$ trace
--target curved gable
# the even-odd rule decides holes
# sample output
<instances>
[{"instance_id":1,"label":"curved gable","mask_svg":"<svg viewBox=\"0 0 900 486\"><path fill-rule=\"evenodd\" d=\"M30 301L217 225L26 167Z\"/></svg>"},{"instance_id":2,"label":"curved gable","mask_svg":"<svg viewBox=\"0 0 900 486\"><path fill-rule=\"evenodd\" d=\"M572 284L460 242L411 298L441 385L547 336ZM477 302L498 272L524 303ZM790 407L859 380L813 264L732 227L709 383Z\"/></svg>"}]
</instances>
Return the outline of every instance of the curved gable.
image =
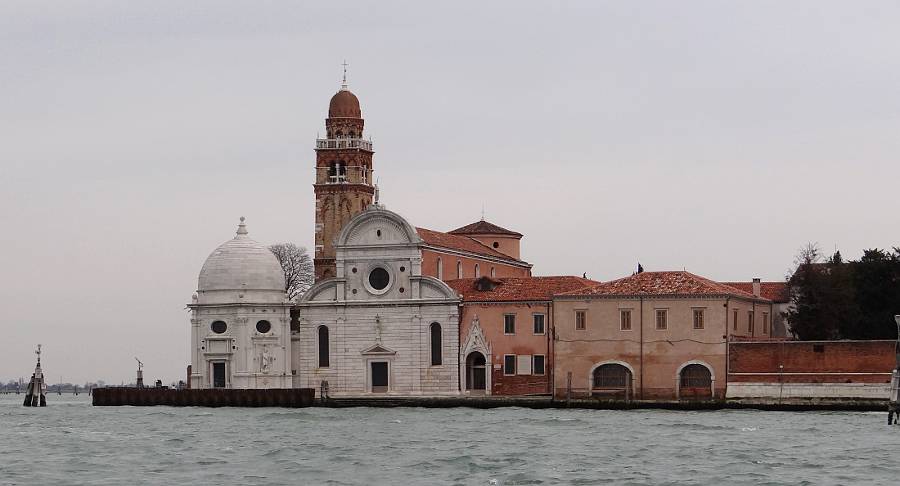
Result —
<instances>
[{"instance_id":1,"label":"curved gable","mask_svg":"<svg viewBox=\"0 0 900 486\"><path fill-rule=\"evenodd\" d=\"M460 298L456 291L455 291L444 282L436 278L428 276L422 276L420 283L420 294L422 299L458 299Z\"/></svg>"},{"instance_id":2,"label":"curved gable","mask_svg":"<svg viewBox=\"0 0 900 486\"><path fill-rule=\"evenodd\" d=\"M408 244L422 242L413 227L400 215L377 206L371 206L350 220L343 228L337 239L337 246L360 245Z\"/></svg>"},{"instance_id":3,"label":"curved gable","mask_svg":"<svg viewBox=\"0 0 900 486\"><path fill-rule=\"evenodd\" d=\"M337 300L337 287L335 279L326 279L315 284L306 292L302 296L297 303L302 303L318 301L333 301Z\"/></svg>"}]
</instances>

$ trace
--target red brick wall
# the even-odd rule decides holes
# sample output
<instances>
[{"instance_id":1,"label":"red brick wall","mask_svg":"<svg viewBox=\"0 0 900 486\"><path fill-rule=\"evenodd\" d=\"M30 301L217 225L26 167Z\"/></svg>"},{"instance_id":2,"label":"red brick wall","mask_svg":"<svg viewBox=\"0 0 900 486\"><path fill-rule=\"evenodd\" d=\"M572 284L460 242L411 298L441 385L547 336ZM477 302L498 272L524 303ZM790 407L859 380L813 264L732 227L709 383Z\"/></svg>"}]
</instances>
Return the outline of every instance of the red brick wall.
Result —
<instances>
[{"instance_id":1,"label":"red brick wall","mask_svg":"<svg viewBox=\"0 0 900 486\"><path fill-rule=\"evenodd\" d=\"M890 381L890 374L896 365L895 358L894 341L783 341L779 342L742 342L729 344L729 382L774 382L778 381L800 383L878 383Z\"/></svg>"},{"instance_id":2,"label":"red brick wall","mask_svg":"<svg viewBox=\"0 0 900 486\"><path fill-rule=\"evenodd\" d=\"M443 270L443 281L457 279L457 262L462 262L463 268L463 278L475 278L475 264L479 265L480 276L490 276L492 266L496 271L496 277L526 277L530 275L530 268L505 264L484 259L464 257L455 255L440 253L426 249L422 251L422 275L437 277L437 259L441 257Z\"/></svg>"},{"instance_id":3,"label":"red brick wall","mask_svg":"<svg viewBox=\"0 0 900 486\"><path fill-rule=\"evenodd\" d=\"M508 376L504 375L502 370L494 370L492 373L492 394L497 395L516 395L539 394L550 394L549 376L547 374L543 375L520 375Z\"/></svg>"}]
</instances>

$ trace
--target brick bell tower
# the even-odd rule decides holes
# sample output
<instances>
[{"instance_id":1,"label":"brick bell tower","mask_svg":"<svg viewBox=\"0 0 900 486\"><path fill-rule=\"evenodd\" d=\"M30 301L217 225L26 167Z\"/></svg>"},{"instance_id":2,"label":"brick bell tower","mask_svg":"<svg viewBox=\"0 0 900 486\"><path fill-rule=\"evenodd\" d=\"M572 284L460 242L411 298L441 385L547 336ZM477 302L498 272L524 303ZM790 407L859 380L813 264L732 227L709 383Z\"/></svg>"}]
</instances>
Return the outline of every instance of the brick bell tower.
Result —
<instances>
[{"instance_id":1,"label":"brick bell tower","mask_svg":"<svg viewBox=\"0 0 900 486\"><path fill-rule=\"evenodd\" d=\"M363 139L364 121L362 117L358 98L348 90L346 78L346 63L344 63L344 75L341 89L331 98L326 126L326 138L316 140L316 179L314 190L316 198L315 211L315 250L314 261L316 281L335 276L335 256L334 241L346 223L372 203L375 191L373 180L373 149L371 141Z\"/></svg>"}]
</instances>

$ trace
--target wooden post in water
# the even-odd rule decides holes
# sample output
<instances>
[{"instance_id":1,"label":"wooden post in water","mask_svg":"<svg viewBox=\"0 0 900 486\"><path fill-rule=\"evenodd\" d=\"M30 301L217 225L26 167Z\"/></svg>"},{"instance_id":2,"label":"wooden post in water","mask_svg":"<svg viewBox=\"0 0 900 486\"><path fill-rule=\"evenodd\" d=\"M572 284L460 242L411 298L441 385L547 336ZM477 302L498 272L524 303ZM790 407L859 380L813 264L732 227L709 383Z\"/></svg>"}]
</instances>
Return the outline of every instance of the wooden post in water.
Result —
<instances>
[{"instance_id":1,"label":"wooden post in water","mask_svg":"<svg viewBox=\"0 0 900 486\"><path fill-rule=\"evenodd\" d=\"M46 407L46 399L45 394L46 388L40 362L41 346L39 343L35 352L37 355L37 362L36 367L28 386L26 390L26 395L23 406L36 407Z\"/></svg>"},{"instance_id":2,"label":"wooden post in water","mask_svg":"<svg viewBox=\"0 0 900 486\"><path fill-rule=\"evenodd\" d=\"M572 382L572 373L570 370L568 373L567 371L566 390L566 401L567 405L569 404L571 400Z\"/></svg>"}]
</instances>

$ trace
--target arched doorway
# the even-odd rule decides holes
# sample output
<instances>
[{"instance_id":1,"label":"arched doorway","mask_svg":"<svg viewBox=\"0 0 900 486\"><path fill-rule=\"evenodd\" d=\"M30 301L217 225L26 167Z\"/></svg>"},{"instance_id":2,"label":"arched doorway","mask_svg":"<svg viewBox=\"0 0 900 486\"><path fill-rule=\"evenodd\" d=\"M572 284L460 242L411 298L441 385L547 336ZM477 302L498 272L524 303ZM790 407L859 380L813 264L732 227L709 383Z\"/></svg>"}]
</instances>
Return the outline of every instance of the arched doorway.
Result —
<instances>
[{"instance_id":1,"label":"arched doorway","mask_svg":"<svg viewBox=\"0 0 900 486\"><path fill-rule=\"evenodd\" d=\"M592 395L599 396L607 396L611 398L620 398L629 399L632 395L632 374L630 369L623 365L618 363L608 363L595 367L592 374Z\"/></svg>"},{"instance_id":2,"label":"arched doorway","mask_svg":"<svg viewBox=\"0 0 900 486\"><path fill-rule=\"evenodd\" d=\"M485 356L481 353L477 351L473 351L466 357L466 390L473 392L484 392L486 388L486 377L487 369Z\"/></svg>"},{"instance_id":3,"label":"arched doorway","mask_svg":"<svg viewBox=\"0 0 900 486\"><path fill-rule=\"evenodd\" d=\"M686 364L680 371L678 379L678 399L707 399L712 397L712 376L709 368L699 363Z\"/></svg>"}]
</instances>

